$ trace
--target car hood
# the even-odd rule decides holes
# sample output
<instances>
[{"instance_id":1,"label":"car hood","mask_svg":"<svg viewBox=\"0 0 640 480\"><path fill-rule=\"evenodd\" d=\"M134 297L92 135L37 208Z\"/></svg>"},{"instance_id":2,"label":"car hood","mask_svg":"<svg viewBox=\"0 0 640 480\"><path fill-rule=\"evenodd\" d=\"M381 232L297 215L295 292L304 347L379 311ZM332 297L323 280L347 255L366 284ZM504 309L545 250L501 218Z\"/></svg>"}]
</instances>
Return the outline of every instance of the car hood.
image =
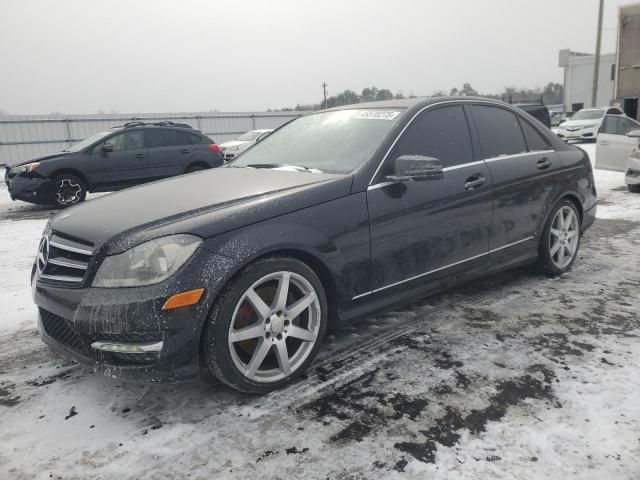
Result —
<instances>
[{"instance_id":1,"label":"car hood","mask_svg":"<svg viewBox=\"0 0 640 480\"><path fill-rule=\"evenodd\" d=\"M241 141L235 140L233 141L225 142L219 145L220 148L228 148L236 146L241 146L246 145L253 142L249 141Z\"/></svg>"},{"instance_id":2,"label":"car hood","mask_svg":"<svg viewBox=\"0 0 640 480\"><path fill-rule=\"evenodd\" d=\"M35 162L42 162L70 154L67 152L58 152L31 159L19 161L12 164L6 165L10 168L28 164Z\"/></svg>"},{"instance_id":3,"label":"car hood","mask_svg":"<svg viewBox=\"0 0 640 480\"><path fill-rule=\"evenodd\" d=\"M206 238L270 218L348 195L351 187L351 176L319 173L281 171L277 170L245 168L218 168L163 180L97 198L63 211L52 219L49 226L52 230L74 239L92 243L96 251L103 248L107 254L119 253L145 240L171 234L190 233Z\"/></svg>"},{"instance_id":4,"label":"car hood","mask_svg":"<svg viewBox=\"0 0 640 480\"><path fill-rule=\"evenodd\" d=\"M587 125L596 125L600 123L601 119L596 119L592 120L568 120L562 123L559 127L560 128L573 127L581 127Z\"/></svg>"}]
</instances>

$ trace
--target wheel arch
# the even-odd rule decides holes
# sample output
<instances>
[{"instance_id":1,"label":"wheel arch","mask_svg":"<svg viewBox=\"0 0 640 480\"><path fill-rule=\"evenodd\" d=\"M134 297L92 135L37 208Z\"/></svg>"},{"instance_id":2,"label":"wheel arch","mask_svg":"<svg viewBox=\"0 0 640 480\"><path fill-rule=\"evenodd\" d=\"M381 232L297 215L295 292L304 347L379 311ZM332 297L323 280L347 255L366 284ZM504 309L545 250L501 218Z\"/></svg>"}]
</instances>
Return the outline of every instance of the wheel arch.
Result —
<instances>
[{"instance_id":1,"label":"wheel arch","mask_svg":"<svg viewBox=\"0 0 640 480\"><path fill-rule=\"evenodd\" d=\"M193 161L187 165L183 173L187 173L192 167L201 166L205 168L206 169L210 169L211 167L210 165L205 162L201 160L197 160Z\"/></svg>"},{"instance_id":2,"label":"wheel arch","mask_svg":"<svg viewBox=\"0 0 640 480\"><path fill-rule=\"evenodd\" d=\"M570 191L562 193L554 202L550 202L549 207L546 211L542 220L538 228L538 232L537 236L539 241L542 236L545 227L549 219L555 208L561 201L566 199L571 201L575 204L579 214L580 221L581 225L584 217L584 206L578 194Z\"/></svg>"},{"instance_id":3,"label":"wheel arch","mask_svg":"<svg viewBox=\"0 0 640 480\"><path fill-rule=\"evenodd\" d=\"M84 183L87 190L91 190L91 186L86 177L82 172L73 168L66 167L64 168L59 168L48 176L52 179L58 176L64 174L68 174L73 175L81 179Z\"/></svg>"}]
</instances>

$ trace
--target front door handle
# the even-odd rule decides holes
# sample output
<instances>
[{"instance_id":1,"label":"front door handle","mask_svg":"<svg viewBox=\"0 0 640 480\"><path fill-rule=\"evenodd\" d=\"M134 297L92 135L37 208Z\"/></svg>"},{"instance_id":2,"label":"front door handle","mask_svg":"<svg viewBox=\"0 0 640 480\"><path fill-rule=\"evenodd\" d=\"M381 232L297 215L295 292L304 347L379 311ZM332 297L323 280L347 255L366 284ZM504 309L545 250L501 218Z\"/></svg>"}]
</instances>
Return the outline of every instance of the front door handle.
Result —
<instances>
[{"instance_id":1,"label":"front door handle","mask_svg":"<svg viewBox=\"0 0 640 480\"><path fill-rule=\"evenodd\" d=\"M137 155L136 153L135 158L141 159L146 157L146 155L142 153L138 154Z\"/></svg>"},{"instance_id":2,"label":"front door handle","mask_svg":"<svg viewBox=\"0 0 640 480\"><path fill-rule=\"evenodd\" d=\"M468 179L467 180L464 185L465 190L472 190L480 187L486 182L486 178L482 176L478 177L479 176L473 176Z\"/></svg>"},{"instance_id":3,"label":"front door handle","mask_svg":"<svg viewBox=\"0 0 640 480\"><path fill-rule=\"evenodd\" d=\"M541 170L549 168L551 165L551 161L547 158L546 157L539 160L538 161L536 167Z\"/></svg>"},{"instance_id":4,"label":"front door handle","mask_svg":"<svg viewBox=\"0 0 640 480\"><path fill-rule=\"evenodd\" d=\"M603 146L608 146L609 144L609 142L603 141L599 141L598 143Z\"/></svg>"},{"instance_id":5,"label":"front door handle","mask_svg":"<svg viewBox=\"0 0 640 480\"><path fill-rule=\"evenodd\" d=\"M191 150L189 149L182 149L181 152L183 154L187 154L191 153Z\"/></svg>"}]
</instances>

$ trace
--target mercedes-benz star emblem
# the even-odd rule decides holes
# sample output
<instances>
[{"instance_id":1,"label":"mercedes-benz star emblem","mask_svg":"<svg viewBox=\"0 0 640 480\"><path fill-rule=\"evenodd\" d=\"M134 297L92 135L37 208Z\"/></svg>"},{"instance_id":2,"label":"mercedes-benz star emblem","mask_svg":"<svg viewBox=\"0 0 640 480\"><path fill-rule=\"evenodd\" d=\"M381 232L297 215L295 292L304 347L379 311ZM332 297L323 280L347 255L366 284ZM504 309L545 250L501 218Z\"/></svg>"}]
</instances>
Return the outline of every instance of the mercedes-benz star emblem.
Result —
<instances>
[{"instance_id":1,"label":"mercedes-benz star emblem","mask_svg":"<svg viewBox=\"0 0 640 480\"><path fill-rule=\"evenodd\" d=\"M46 235L43 236L39 246L36 262L38 274L42 274L47 264L49 256L49 241Z\"/></svg>"}]
</instances>

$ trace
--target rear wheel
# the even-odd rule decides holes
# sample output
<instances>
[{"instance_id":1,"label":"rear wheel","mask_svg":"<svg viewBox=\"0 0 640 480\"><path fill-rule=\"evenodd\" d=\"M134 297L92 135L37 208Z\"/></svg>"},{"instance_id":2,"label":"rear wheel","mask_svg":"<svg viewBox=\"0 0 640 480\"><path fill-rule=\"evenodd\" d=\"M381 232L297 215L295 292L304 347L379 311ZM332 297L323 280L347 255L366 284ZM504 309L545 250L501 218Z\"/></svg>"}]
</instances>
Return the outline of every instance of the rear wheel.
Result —
<instances>
[{"instance_id":1,"label":"rear wheel","mask_svg":"<svg viewBox=\"0 0 640 480\"><path fill-rule=\"evenodd\" d=\"M313 271L302 262L286 257L270 257L256 262L245 268L220 294L208 318L203 340L203 354L206 365L219 379L238 390L251 393L265 393L282 387L301 375L307 368L319 350L327 326L327 301L321 282Z\"/></svg>"},{"instance_id":2,"label":"rear wheel","mask_svg":"<svg viewBox=\"0 0 640 480\"><path fill-rule=\"evenodd\" d=\"M627 186L629 191L633 193L640 193L640 184L628 184Z\"/></svg>"},{"instance_id":3,"label":"rear wheel","mask_svg":"<svg viewBox=\"0 0 640 480\"><path fill-rule=\"evenodd\" d=\"M547 222L540 241L538 265L544 273L554 276L563 273L569 270L576 259L579 248L581 235L580 216L576 206L571 200L563 199L554 209Z\"/></svg>"},{"instance_id":4,"label":"rear wheel","mask_svg":"<svg viewBox=\"0 0 640 480\"><path fill-rule=\"evenodd\" d=\"M55 205L60 208L65 208L84 201L86 197L86 186L83 180L74 175L68 174L59 174L54 177L53 182L54 180L55 189L52 200Z\"/></svg>"}]
</instances>

